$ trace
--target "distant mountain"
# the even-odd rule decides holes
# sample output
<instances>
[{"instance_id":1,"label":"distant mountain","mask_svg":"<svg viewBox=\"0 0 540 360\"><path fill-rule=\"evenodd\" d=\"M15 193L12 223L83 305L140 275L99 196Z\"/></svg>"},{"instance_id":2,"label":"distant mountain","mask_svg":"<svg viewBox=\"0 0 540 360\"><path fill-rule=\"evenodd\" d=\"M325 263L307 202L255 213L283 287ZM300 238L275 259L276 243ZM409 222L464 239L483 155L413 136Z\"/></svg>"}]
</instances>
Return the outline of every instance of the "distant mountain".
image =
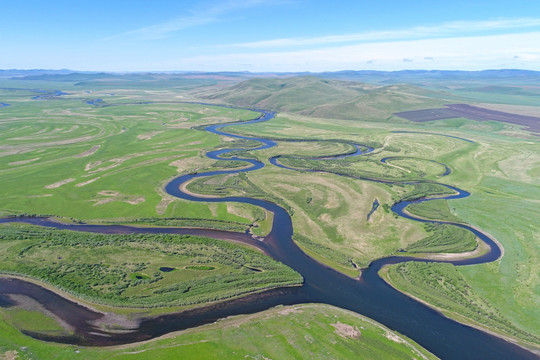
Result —
<instances>
[{"instance_id":1,"label":"distant mountain","mask_svg":"<svg viewBox=\"0 0 540 360\"><path fill-rule=\"evenodd\" d=\"M75 71L65 69L59 70L34 69L30 70L24 70L12 69L4 70L0 69L0 78L22 77L27 76L33 76L47 74L52 75L56 75L72 73Z\"/></svg>"},{"instance_id":2,"label":"distant mountain","mask_svg":"<svg viewBox=\"0 0 540 360\"><path fill-rule=\"evenodd\" d=\"M138 88L142 86L147 87L191 88L199 86L213 85L222 82L237 82L247 79L245 73L211 73L189 72L165 72L148 73L144 72L124 73L91 72L53 71L49 72L31 71L26 71L18 72L6 71L6 77L11 80L20 81L38 81L72 83L69 85L92 88L117 87Z\"/></svg>"},{"instance_id":3,"label":"distant mountain","mask_svg":"<svg viewBox=\"0 0 540 360\"><path fill-rule=\"evenodd\" d=\"M103 73L82 73L78 72L58 73L42 73L32 74L16 77L12 80L30 80L37 81L35 80L49 81L72 82L76 82L108 78L112 77L114 75Z\"/></svg>"},{"instance_id":4,"label":"distant mountain","mask_svg":"<svg viewBox=\"0 0 540 360\"><path fill-rule=\"evenodd\" d=\"M323 79L313 76L304 76L278 79L250 79L219 91L214 90L207 95L200 93L196 95L212 101L217 101L244 107L262 108L285 112L290 112L319 117L349 119L379 120L391 117L393 112L438 107L450 101L449 95L443 93L423 89L409 85L376 85L357 82Z\"/></svg>"},{"instance_id":5,"label":"distant mountain","mask_svg":"<svg viewBox=\"0 0 540 360\"><path fill-rule=\"evenodd\" d=\"M457 81L467 83L480 81L487 82L498 82L513 83L517 82L522 83L537 83L540 79L540 72L536 71L512 69L503 69L501 70L467 71L441 70L422 70L384 71L349 71L323 72L316 75L322 78L366 82L373 83L398 83L421 84L425 85L426 83L441 84Z\"/></svg>"},{"instance_id":6,"label":"distant mountain","mask_svg":"<svg viewBox=\"0 0 540 360\"><path fill-rule=\"evenodd\" d=\"M388 119L396 112L440 107L446 103L480 102L509 103L536 106L540 95L540 72L536 71L509 69L477 71L419 70L392 71L347 71L312 73L285 73L215 72L203 72L191 71L111 73L101 72L73 72L69 70L0 70L0 78L22 82L26 80L48 82L43 86L51 86L51 82L65 83L87 89L135 88L149 88L194 91L196 96L211 101L242 106L264 108L330 118L357 119Z\"/></svg>"},{"instance_id":7,"label":"distant mountain","mask_svg":"<svg viewBox=\"0 0 540 360\"><path fill-rule=\"evenodd\" d=\"M283 73L275 72L253 73L245 71L236 72L232 71L213 72L195 71L138 72L115 73L107 72L60 70L45 70L41 69L27 70L11 70L0 70L0 77L15 77L21 80L36 80L76 82L109 79L138 81L143 80L162 80L197 78L232 80L243 80L257 78L280 78L304 76L312 76L327 79L354 81L381 84L399 84L406 83L411 84L442 83L455 81L466 82L485 81L531 83L537 83L540 79L540 71L512 69L473 71L439 70L413 70L391 71L357 70L348 70L332 72L322 72L318 73L302 72Z\"/></svg>"}]
</instances>

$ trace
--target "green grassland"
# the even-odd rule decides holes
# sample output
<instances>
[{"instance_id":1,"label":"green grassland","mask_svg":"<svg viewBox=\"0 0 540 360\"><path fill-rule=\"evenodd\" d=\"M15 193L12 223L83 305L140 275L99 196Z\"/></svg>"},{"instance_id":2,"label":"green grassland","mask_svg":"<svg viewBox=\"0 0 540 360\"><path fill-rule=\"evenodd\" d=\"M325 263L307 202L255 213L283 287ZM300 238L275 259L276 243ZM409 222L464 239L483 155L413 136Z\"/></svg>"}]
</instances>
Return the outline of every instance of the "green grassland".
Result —
<instances>
[{"instance_id":1,"label":"green grassland","mask_svg":"<svg viewBox=\"0 0 540 360\"><path fill-rule=\"evenodd\" d=\"M154 359L158 358L207 359L236 359L240 358L259 359L267 358L278 359L295 359L308 357L314 359L343 358L358 358L359 354L365 359L435 359L435 357L411 340L386 328L379 324L360 315L326 305L307 304L287 307L277 307L257 314L231 317L212 324L170 335L163 338L139 344L108 348L88 348L42 342L25 336L13 328L13 318L9 312L14 310L0 310L0 356L16 356L20 359L71 359L75 358L94 359Z\"/></svg>"},{"instance_id":2,"label":"green grassland","mask_svg":"<svg viewBox=\"0 0 540 360\"><path fill-rule=\"evenodd\" d=\"M503 244L505 251L503 258L494 263L458 269L472 286L483 296L504 312L507 317L525 329L538 334L538 320L540 316L540 311L537 306L539 301L540 247L540 229L537 220L540 216L538 195L540 188L513 181L494 178L486 178L478 185L486 189L498 189L498 191L508 191L517 190L517 192L494 195L490 193L480 193L471 200L454 205L457 215L489 232ZM482 212L485 208L490 211ZM507 295L500 296L501 292Z\"/></svg>"},{"instance_id":3,"label":"green grassland","mask_svg":"<svg viewBox=\"0 0 540 360\"><path fill-rule=\"evenodd\" d=\"M540 300L539 283L539 238L540 228L536 219L540 217L539 206L540 185L538 178L540 144L536 141L490 133L475 138L478 142L476 149L469 153L457 151L452 155L444 155L441 161L452 167L454 171L447 179L456 185L473 193L469 198L444 202L431 202L424 204L411 206L408 211L424 217L448 219L452 221L454 217L478 227L492 235L501 243L504 249L504 256L499 260L489 264L453 268L443 267L437 270L444 275L457 273L477 297L481 298L502 314L506 321L534 336L537 348L540 334L537 326L540 315L537 304ZM398 278L392 279L392 283L397 287L432 304L437 303L420 288L405 287L411 281ZM456 310L454 314L458 319L474 320L473 316L461 310ZM419 285L423 282L429 283L430 277L425 275L422 280L416 279ZM498 328L483 319L481 323L493 329Z\"/></svg>"},{"instance_id":4,"label":"green grassland","mask_svg":"<svg viewBox=\"0 0 540 360\"><path fill-rule=\"evenodd\" d=\"M426 237L418 241L407 246L405 250L409 253L459 253L473 250L477 247L476 238L474 234L467 230L450 225L429 224L425 224L425 229L430 234Z\"/></svg>"},{"instance_id":5,"label":"green grassland","mask_svg":"<svg viewBox=\"0 0 540 360\"><path fill-rule=\"evenodd\" d=\"M410 262L389 266L391 267L382 271L384 278L397 289L418 298L439 309L446 315L468 323L495 331L516 340L525 345L538 347L540 343L540 337L517 327L492 305L477 293L454 266L450 264Z\"/></svg>"},{"instance_id":6,"label":"green grassland","mask_svg":"<svg viewBox=\"0 0 540 360\"><path fill-rule=\"evenodd\" d=\"M59 88L71 94L47 100L30 100L38 93L0 89L0 100L13 105L0 110L0 192L0 216L25 213L54 215L94 222L134 223L146 226L197 226L242 231L254 224L253 232L264 236L269 230L272 216L248 204L216 204L194 203L172 198L163 192L163 186L176 175L244 165L236 161L216 162L203 156L206 151L222 148L255 147L256 143L213 135L200 130L200 125L253 118L254 112L193 104L179 104L171 102L201 100L281 110L270 122L230 127L231 132L277 139L278 146L267 150L241 152L241 156L255 157L269 165L256 172L200 179L188 185L189 191L215 195L240 194L268 199L281 205L292 215L295 241L312 257L353 277L373 260L405 249L409 252L459 252L471 250L475 245L472 236L454 227L430 227L395 216L389 209L398 200L449 193L435 182L453 185L471 192L469 198L447 201L435 201L411 206L408 210L417 216L469 223L494 236L504 246L504 256L495 263L457 268L433 265L429 271L419 268L392 278L393 285L461 319L534 343L538 337L540 290L540 226L536 224L540 214L540 145L538 139L515 125L495 122L478 122L462 118L415 123L393 116L393 112L436 107L466 99L488 103L510 103L515 111L539 113L534 94L519 92L505 95L496 89L469 85L455 91L438 84L429 90L407 85L375 85L305 78L251 80L228 87L213 88L205 84L170 82L160 87L155 78L122 86L118 79L112 79L109 87L98 79L62 83L38 80L19 82L26 88ZM215 351L222 343L213 342L183 347L192 340L181 337L167 340L174 351ZM347 153L353 148L345 142L370 145L376 150L362 157L333 160L308 159ZM461 294L459 299L450 298L448 288L436 288L431 274L454 281ZM352 177L398 181L428 180L420 185L380 184ZM281 156L279 162L300 169L317 169L321 173L277 168L267 162L271 156ZM84 100L99 98L114 106L91 106ZM140 354L165 354L169 348L153 348ZM465 311L470 305L487 312L480 316ZM433 161L445 164L453 170L448 176L440 177L445 168ZM278 358L287 344L267 354ZM222 268L214 264L215 270L186 269L207 274ZM381 206L367 219L375 199ZM135 271L131 273L147 274L152 281L154 272ZM225 346L223 351L232 357L232 348ZM385 164L379 162L383 157L394 157ZM301 335L305 329L299 326L292 328ZM42 345L45 353L56 345ZM445 135L468 138L472 143ZM131 249L134 258L145 257ZM335 357L348 357L345 351ZM160 104L141 104L152 100ZM399 133L395 130L424 133ZM92 356L110 355L107 351ZM305 346L299 353L310 352Z\"/></svg>"},{"instance_id":7,"label":"green grassland","mask_svg":"<svg viewBox=\"0 0 540 360\"><path fill-rule=\"evenodd\" d=\"M417 185L381 184L334 175L334 173L379 180L401 181L420 180L439 180L444 167L426 159L476 148L478 146L458 139L432 135L420 137L409 134L388 133L384 124L379 128L371 123L354 124L349 121L327 120L291 115L278 117L267 123L234 127L234 131L252 135L259 133L276 138L286 137L286 134L306 134L306 139L337 139L359 143L380 144L373 153L365 156L338 160L318 160L298 157L306 155L313 147L315 156L338 154L337 149L330 149L328 154L321 154L323 141L295 142L282 142L275 148L252 153L264 161L271 156L282 155L281 163L299 168L321 170L321 173L286 170L268 166L253 174L249 173L245 175L261 189L275 197L280 196L294 213L295 239L300 246L311 255L324 263L349 274L359 273L355 266L366 266L374 259L392 254L422 239L448 244L449 232L458 232L449 238L459 239L461 231L454 229L444 232L427 231L420 224L397 218L389 211L390 206L398 200L454 192L433 183L426 183ZM467 237L468 241L452 243L456 252L470 250L473 245ZM379 159L397 154L407 156L392 164L382 164ZM382 206L367 221L367 215L376 199ZM224 184L213 181L214 189ZM292 153L294 157L286 157Z\"/></svg>"},{"instance_id":8,"label":"green grassland","mask_svg":"<svg viewBox=\"0 0 540 360\"><path fill-rule=\"evenodd\" d=\"M449 166L452 170L450 175L440 179L440 167L433 163L427 165L433 169L423 177L469 190L472 195L465 199L432 202L411 206L410 212L424 217L469 223L486 231L500 241L505 250L503 259L491 264L456 268L476 294L495 308L514 326L538 337L538 328L540 292L538 235L540 230L535 219L540 218L538 208L540 189L540 146L537 140L514 125L492 122L480 123L465 119L451 119L418 124L393 124L389 126L383 123L342 121L335 119L321 119L289 113L281 115L256 129L254 125L236 127L235 131L245 134L261 134L278 138L302 135L309 139L340 139L361 143L373 142L383 144L368 157L403 156L435 160ZM392 187L344 179L331 174L303 173L290 172L279 184L270 180L278 175L278 170L262 169L253 181L270 193L286 194L285 198L290 203L295 199L293 222L295 226L296 240L304 249L311 243L310 254L336 268L345 267L349 259L363 265L361 259L374 258L404 248L431 244L445 251L447 236L441 236L442 242L433 241L433 236L413 223L384 215L384 205L406 196L396 185ZM312 178L326 178L323 198L337 190L329 190L334 186L344 193L351 188L357 196L341 196L343 210L349 230L340 238L338 218L328 209L323 209L324 217L309 209L307 200L311 197L308 191L313 192L309 184ZM382 215L383 220L378 228L371 222L362 222L363 217L376 197L382 205L375 213L374 222ZM446 134L476 141L472 144L462 140L429 134L403 133L390 133L391 129ZM456 245L452 251L458 252L471 250L472 243L469 235ZM390 165L402 166L401 178L412 178L414 167L406 168L407 164L390 161ZM353 244L360 238L370 245L360 247L368 256L359 255ZM321 167L321 162L302 160L306 164ZM278 146L271 155L298 155L294 153L277 153ZM296 147L304 146L309 149L310 143L296 143ZM353 206L361 202L364 213ZM375 236L369 238L371 229L375 229ZM394 229L394 234L387 235L390 229ZM344 238L341 248L336 245ZM325 170L333 170L329 165Z\"/></svg>"},{"instance_id":9,"label":"green grassland","mask_svg":"<svg viewBox=\"0 0 540 360\"><path fill-rule=\"evenodd\" d=\"M167 235L109 235L82 233L18 225L3 225L0 234L0 272L26 276L45 282L76 296L95 303L135 308L190 305L219 300L274 287L296 285L302 282L301 276L282 264L275 261L255 250L242 246L212 239L189 236ZM175 269L169 272L162 271L162 266Z\"/></svg>"},{"instance_id":10,"label":"green grassland","mask_svg":"<svg viewBox=\"0 0 540 360\"><path fill-rule=\"evenodd\" d=\"M449 221L456 222L462 222L459 217L455 216L450 210L448 206L448 202L445 200L432 200L432 201L417 203L412 204L407 207L407 211L412 214L428 219Z\"/></svg>"},{"instance_id":11,"label":"green grassland","mask_svg":"<svg viewBox=\"0 0 540 360\"><path fill-rule=\"evenodd\" d=\"M362 83L320 79L312 76L304 76L285 79L251 79L232 86L223 90L211 91L202 90L196 93L198 97L212 101L218 101L239 106L270 109L285 112L293 112L314 117L380 121L389 119L393 112L438 107L450 101L451 96L428 90L408 85L393 85L385 86Z\"/></svg>"},{"instance_id":12,"label":"green grassland","mask_svg":"<svg viewBox=\"0 0 540 360\"><path fill-rule=\"evenodd\" d=\"M210 167L213 161L204 157L204 149L231 145L231 141L222 142L217 135L189 129L197 125L251 118L257 115L253 112L188 104L150 104L95 107L72 99L31 100L28 93L18 91L19 102L2 109L0 124L0 177L3 185L1 213L6 214L46 214L86 220L131 220L156 217L218 220L251 224L258 210L250 205L198 204L175 199L165 194L161 189L167 181L176 175ZM217 228L224 228L215 222Z\"/></svg>"},{"instance_id":13,"label":"green grassland","mask_svg":"<svg viewBox=\"0 0 540 360\"><path fill-rule=\"evenodd\" d=\"M50 316L46 315L46 311L33 309L26 309L20 306L15 306L0 310L3 316L14 328L24 332L38 333L51 336L68 336L73 334L72 332L65 328L58 322ZM30 298L24 299L29 303ZM1 353L5 353L2 348ZM4 322L1 319L0 322Z\"/></svg>"}]
</instances>

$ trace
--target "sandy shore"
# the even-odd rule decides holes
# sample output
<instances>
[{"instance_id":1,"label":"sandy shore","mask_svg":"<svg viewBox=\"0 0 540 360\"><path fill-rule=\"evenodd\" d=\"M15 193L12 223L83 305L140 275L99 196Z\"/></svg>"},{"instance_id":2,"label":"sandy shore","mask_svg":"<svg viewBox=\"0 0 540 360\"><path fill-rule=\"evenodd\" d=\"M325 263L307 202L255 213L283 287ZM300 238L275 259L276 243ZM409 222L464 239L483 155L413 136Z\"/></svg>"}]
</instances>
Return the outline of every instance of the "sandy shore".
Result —
<instances>
[{"instance_id":1,"label":"sandy shore","mask_svg":"<svg viewBox=\"0 0 540 360\"><path fill-rule=\"evenodd\" d=\"M52 292L61 297L68 299L68 300L97 313L102 314L102 317L95 321L94 324L98 326L106 326L115 325L127 329L135 329L140 325L138 320L129 319L128 317L111 312L108 312L99 310L90 303L75 297L70 294L47 283L31 278L22 276L14 275L0 274L0 277L17 279L35 284Z\"/></svg>"}]
</instances>

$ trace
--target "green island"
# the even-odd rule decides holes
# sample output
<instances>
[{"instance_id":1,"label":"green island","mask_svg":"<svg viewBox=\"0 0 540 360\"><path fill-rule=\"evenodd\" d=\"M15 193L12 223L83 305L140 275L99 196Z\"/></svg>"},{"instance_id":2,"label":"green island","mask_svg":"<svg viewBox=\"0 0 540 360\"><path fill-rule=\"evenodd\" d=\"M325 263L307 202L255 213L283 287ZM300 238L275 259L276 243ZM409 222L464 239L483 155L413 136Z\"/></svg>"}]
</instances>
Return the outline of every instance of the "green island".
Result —
<instances>
[{"instance_id":1,"label":"green island","mask_svg":"<svg viewBox=\"0 0 540 360\"><path fill-rule=\"evenodd\" d=\"M213 239L184 235L150 234L108 235L47 229L25 226L3 226L0 243L3 256L0 265L3 273L27 276L42 281L84 300L104 305L134 308L173 307L197 304L224 299L279 286L292 286L301 284L303 278L291 269L253 249ZM163 269L178 269L178 271L163 271Z\"/></svg>"}]
</instances>

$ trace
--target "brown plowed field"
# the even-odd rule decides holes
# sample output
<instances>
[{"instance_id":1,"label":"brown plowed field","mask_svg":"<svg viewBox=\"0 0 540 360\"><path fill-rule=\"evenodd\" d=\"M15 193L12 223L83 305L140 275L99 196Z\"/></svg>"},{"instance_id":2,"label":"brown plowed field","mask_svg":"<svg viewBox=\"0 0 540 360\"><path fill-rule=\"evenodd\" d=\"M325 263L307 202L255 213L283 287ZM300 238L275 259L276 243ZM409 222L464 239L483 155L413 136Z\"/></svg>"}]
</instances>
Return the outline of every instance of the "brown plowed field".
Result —
<instances>
[{"instance_id":1,"label":"brown plowed field","mask_svg":"<svg viewBox=\"0 0 540 360\"><path fill-rule=\"evenodd\" d=\"M528 116L486 109L466 104L449 104L444 108L410 111L394 113L394 115L404 118L411 121L420 122L430 121L442 119L457 118L465 118L477 121L494 121L505 122L524 126L528 127L526 129L532 132L540 133L540 117Z\"/></svg>"}]
</instances>

